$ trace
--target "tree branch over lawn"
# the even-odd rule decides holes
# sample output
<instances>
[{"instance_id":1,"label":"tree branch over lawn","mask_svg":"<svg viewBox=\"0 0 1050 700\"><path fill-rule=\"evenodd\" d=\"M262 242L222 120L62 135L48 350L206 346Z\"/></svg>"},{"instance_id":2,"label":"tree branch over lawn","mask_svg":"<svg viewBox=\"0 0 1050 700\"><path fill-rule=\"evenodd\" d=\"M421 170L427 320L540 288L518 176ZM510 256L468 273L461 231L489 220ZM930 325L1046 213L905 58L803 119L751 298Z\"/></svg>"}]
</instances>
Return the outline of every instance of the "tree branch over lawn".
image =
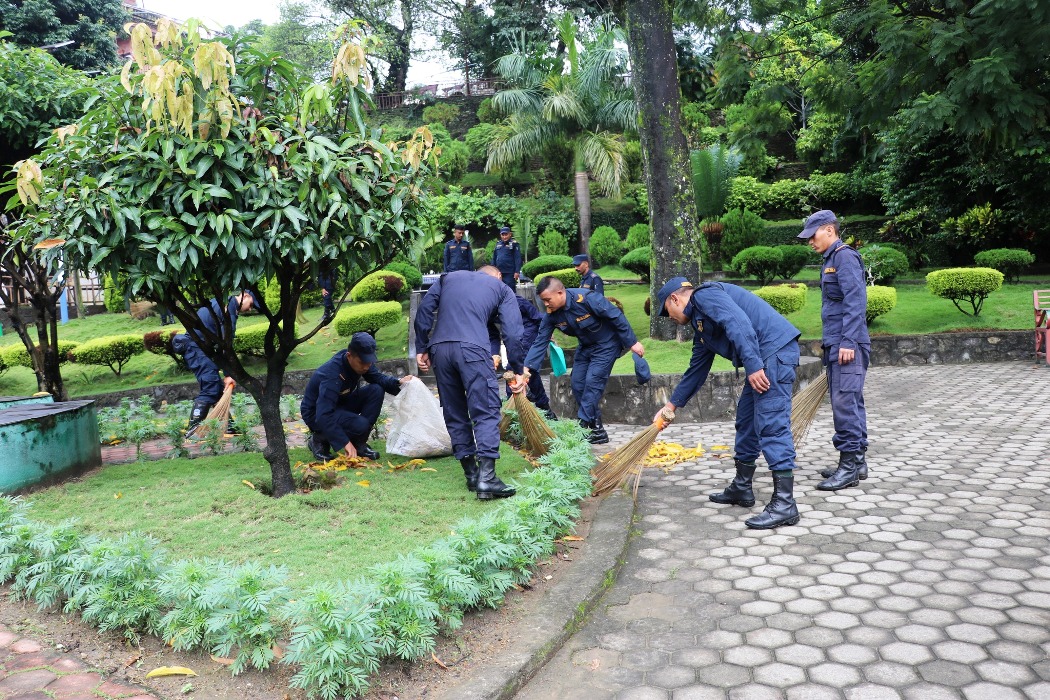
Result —
<instances>
[{"instance_id":1,"label":"tree branch over lawn","mask_svg":"<svg viewBox=\"0 0 1050 700\"><path fill-rule=\"evenodd\" d=\"M356 278L381 267L421 235L417 220L422 185L434 154L431 134L422 128L406 143L384 144L371 139L362 115L370 83L365 52L351 29L337 55L330 83L312 84L301 67L250 46L241 35L204 42L197 20L182 27L162 20L155 34L145 24L132 27L133 56L119 78L102 79L90 110L78 124L57 131L41 156L42 177L24 177L3 189L18 189L27 213L13 235L26 240L63 239L66 259L80 268L127 272L132 293L168 307L207 354L257 400L264 425L275 496L294 490L279 406L285 368L292 351L318 330L314 327L298 337L295 320L298 301L323 264ZM233 349L232 323L225 310L227 295L251 289L268 321L265 376L251 376ZM217 297L223 310L221 333L210 333L196 316L197 309ZM281 290L279 307L271 309L262 293L269 280L276 280Z\"/></svg>"}]
</instances>

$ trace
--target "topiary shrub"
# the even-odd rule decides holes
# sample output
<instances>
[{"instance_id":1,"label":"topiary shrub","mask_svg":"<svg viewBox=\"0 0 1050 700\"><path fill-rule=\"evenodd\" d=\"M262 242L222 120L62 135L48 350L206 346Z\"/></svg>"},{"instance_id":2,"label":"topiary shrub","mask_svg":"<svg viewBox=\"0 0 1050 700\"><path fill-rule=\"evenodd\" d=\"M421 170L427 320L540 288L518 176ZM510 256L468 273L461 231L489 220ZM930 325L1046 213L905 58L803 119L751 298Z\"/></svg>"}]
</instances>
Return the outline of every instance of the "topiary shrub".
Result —
<instances>
[{"instance_id":1,"label":"topiary shrub","mask_svg":"<svg viewBox=\"0 0 1050 700\"><path fill-rule=\"evenodd\" d=\"M385 270L395 272L401 275L405 278L407 284L410 289L418 289L422 284L423 276L420 270L415 266L406 262L395 262L390 263L383 268Z\"/></svg>"},{"instance_id":2,"label":"topiary shrub","mask_svg":"<svg viewBox=\"0 0 1050 700\"><path fill-rule=\"evenodd\" d=\"M889 312L895 307L897 300L897 293L895 288L886 286L870 286L866 288L867 296L866 323L870 325L874 319Z\"/></svg>"},{"instance_id":3,"label":"topiary shrub","mask_svg":"<svg viewBox=\"0 0 1050 700\"><path fill-rule=\"evenodd\" d=\"M395 301L367 303L346 307L339 311L334 322L335 329L340 336L350 336L356 332L367 332L373 335L381 328L402 322L404 315L401 304Z\"/></svg>"},{"instance_id":4,"label":"topiary shrub","mask_svg":"<svg viewBox=\"0 0 1050 700\"><path fill-rule=\"evenodd\" d=\"M569 246L566 237L558 231L548 226L539 237L537 241L537 249L540 256L546 256L559 255L566 256L569 252Z\"/></svg>"},{"instance_id":5,"label":"topiary shrub","mask_svg":"<svg viewBox=\"0 0 1050 700\"><path fill-rule=\"evenodd\" d=\"M73 361L79 364L107 366L119 377L123 368L131 358L145 351L143 337L136 335L122 335L97 338L81 344L71 351L70 356Z\"/></svg>"},{"instance_id":6,"label":"topiary shrub","mask_svg":"<svg viewBox=\"0 0 1050 700\"><path fill-rule=\"evenodd\" d=\"M400 297L408 288L406 278L399 273L381 270L365 276L352 288L350 295L351 299L356 302L369 302L394 300Z\"/></svg>"},{"instance_id":7,"label":"topiary shrub","mask_svg":"<svg viewBox=\"0 0 1050 700\"><path fill-rule=\"evenodd\" d=\"M6 364L10 367L24 367L29 369L33 369L32 362L28 352L23 344L19 343L8 347L2 351ZM57 351L60 364L70 361L70 354L77 348L79 344L72 341L59 340L57 343Z\"/></svg>"},{"instance_id":8,"label":"topiary shrub","mask_svg":"<svg viewBox=\"0 0 1050 700\"><path fill-rule=\"evenodd\" d=\"M609 226L599 226L592 234L589 241L589 253L593 267L598 268L618 261L624 252L623 242L616 230Z\"/></svg>"},{"instance_id":9,"label":"topiary shrub","mask_svg":"<svg viewBox=\"0 0 1050 700\"><path fill-rule=\"evenodd\" d=\"M621 258L619 263L621 267L641 276L643 281L650 282L652 253L650 246L646 246L633 249L626 254Z\"/></svg>"},{"instance_id":10,"label":"topiary shrub","mask_svg":"<svg viewBox=\"0 0 1050 700\"><path fill-rule=\"evenodd\" d=\"M807 296L807 285L799 283L763 287L753 292L767 302L779 313L785 316L800 310L805 304Z\"/></svg>"},{"instance_id":11,"label":"topiary shrub","mask_svg":"<svg viewBox=\"0 0 1050 700\"><path fill-rule=\"evenodd\" d=\"M555 270L565 269L574 265L571 257L566 255L548 255L535 258L522 265L522 271L528 278L534 278L538 275Z\"/></svg>"},{"instance_id":12,"label":"topiary shrub","mask_svg":"<svg viewBox=\"0 0 1050 700\"><path fill-rule=\"evenodd\" d=\"M776 274L783 279L790 279L800 272L807 264L817 262L817 258L814 252L806 245L793 244L795 245L783 245L775 246L775 250L779 251L783 257L783 261Z\"/></svg>"},{"instance_id":13,"label":"topiary shrub","mask_svg":"<svg viewBox=\"0 0 1050 700\"><path fill-rule=\"evenodd\" d=\"M934 295L951 300L960 311L967 315L978 316L988 295L1002 287L1004 275L997 270L981 267L973 268L952 268L933 271L926 276L927 286ZM967 301L972 308L972 314L961 307L960 301Z\"/></svg>"},{"instance_id":14,"label":"topiary shrub","mask_svg":"<svg viewBox=\"0 0 1050 700\"><path fill-rule=\"evenodd\" d=\"M266 357L265 346L265 338L270 324L260 324L238 330L233 341L233 350L238 353L255 357Z\"/></svg>"},{"instance_id":15,"label":"topiary shrub","mask_svg":"<svg viewBox=\"0 0 1050 700\"><path fill-rule=\"evenodd\" d=\"M447 127L452 122L459 117L461 109L458 105L447 103L439 103L424 108L422 115L423 122L427 124L434 123L439 123Z\"/></svg>"},{"instance_id":16,"label":"topiary shrub","mask_svg":"<svg viewBox=\"0 0 1050 700\"><path fill-rule=\"evenodd\" d=\"M884 281L891 282L898 276L906 272L909 268L908 258L905 254L896 249L875 244L863 247L859 251L869 279L873 282Z\"/></svg>"},{"instance_id":17,"label":"topiary shrub","mask_svg":"<svg viewBox=\"0 0 1050 700\"><path fill-rule=\"evenodd\" d=\"M751 246L734 255L729 268L745 276L753 276L757 278L762 286L768 285L776 276L778 270L783 263L782 254L774 248L766 246Z\"/></svg>"},{"instance_id":18,"label":"topiary shrub","mask_svg":"<svg viewBox=\"0 0 1050 700\"><path fill-rule=\"evenodd\" d=\"M533 281L538 285L539 281L545 277L550 276L561 280L566 288L577 288L581 282L581 275L572 267L565 269L552 271L540 274Z\"/></svg>"},{"instance_id":19,"label":"topiary shrub","mask_svg":"<svg viewBox=\"0 0 1050 700\"><path fill-rule=\"evenodd\" d=\"M759 244L759 239L765 227L765 222L760 216L749 210L733 209L719 219L723 226L721 245L721 255L723 260L731 259L742 250Z\"/></svg>"},{"instance_id":20,"label":"topiary shrub","mask_svg":"<svg viewBox=\"0 0 1050 700\"><path fill-rule=\"evenodd\" d=\"M156 355L165 355L173 359L179 369L185 370L188 369L182 356L176 353L172 347L172 339L182 330L162 330L160 331L151 331L144 334L143 339L143 343L145 351Z\"/></svg>"},{"instance_id":21,"label":"topiary shrub","mask_svg":"<svg viewBox=\"0 0 1050 700\"><path fill-rule=\"evenodd\" d=\"M632 251L638 248L649 247L651 244L651 229L648 223L639 223L631 226L628 230L625 242L625 250Z\"/></svg>"},{"instance_id":22,"label":"topiary shrub","mask_svg":"<svg viewBox=\"0 0 1050 700\"><path fill-rule=\"evenodd\" d=\"M983 251L975 255L974 260L976 265L994 269L1003 273L1007 282L1018 283L1020 275L1024 268L1035 262L1035 256L1026 250L1020 249L1001 248Z\"/></svg>"}]
</instances>

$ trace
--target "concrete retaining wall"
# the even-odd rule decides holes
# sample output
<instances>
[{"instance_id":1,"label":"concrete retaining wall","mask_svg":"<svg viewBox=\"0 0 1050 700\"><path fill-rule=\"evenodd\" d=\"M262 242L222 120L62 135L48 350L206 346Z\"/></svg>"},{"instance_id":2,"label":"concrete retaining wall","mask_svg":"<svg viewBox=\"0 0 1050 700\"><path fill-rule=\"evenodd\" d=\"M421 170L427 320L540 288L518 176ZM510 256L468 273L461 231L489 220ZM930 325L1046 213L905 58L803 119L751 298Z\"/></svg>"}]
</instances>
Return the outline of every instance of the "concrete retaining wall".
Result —
<instances>
[{"instance_id":1,"label":"concrete retaining wall","mask_svg":"<svg viewBox=\"0 0 1050 700\"><path fill-rule=\"evenodd\" d=\"M1028 360L1034 360L1034 331L970 331L968 332L915 335L877 336L872 338L871 364L876 366L932 364L957 364ZM803 355L820 356L820 340L800 341Z\"/></svg>"},{"instance_id":2,"label":"concrete retaining wall","mask_svg":"<svg viewBox=\"0 0 1050 700\"><path fill-rule=\"evenodd\" d=\"M0 442L3 446L0 456L0 493L11 494L51 484L101 465L101 449L99 439L96 410L93 401L71 401L59 403L22 404L0 412Z\"/></svg>"}]
</instances>

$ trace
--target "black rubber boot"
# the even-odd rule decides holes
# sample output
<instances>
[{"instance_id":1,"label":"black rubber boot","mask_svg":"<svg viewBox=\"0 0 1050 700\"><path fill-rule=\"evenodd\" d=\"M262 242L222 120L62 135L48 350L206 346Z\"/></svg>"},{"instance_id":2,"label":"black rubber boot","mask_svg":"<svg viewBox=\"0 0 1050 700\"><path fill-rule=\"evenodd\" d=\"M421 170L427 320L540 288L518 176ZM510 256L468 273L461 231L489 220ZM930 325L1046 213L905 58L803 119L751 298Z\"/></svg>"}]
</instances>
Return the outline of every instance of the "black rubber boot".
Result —
<instances>
[{"instance_id":1,"label":"black rubber boot","mask_svg":"<svg viewBox=\"0 0 1050 700\"><path fill-rule=\"evenodd\" d=\"M605 444L609 442L608 434L600 418L599 418L592 422L591 425L592 430L588 439L591 444Z\"/></svg>"},{"instance_id":2,"label":"black rubber boot","mask_svg":"<svg viewBox=\"0 0 1050 700\"><path fill-rule=\"evenodd\" d=\"M736 475L730 485L720 492L716 492L709 495L709 500L716 503L734 505L748 508L753 506L756 501L752 486L752 481L756 466L755 461L745 462L735 459Z\"/></svg>"},{"instance_id":3,"label":"black rubber boot","mask_svg":"<svg viewBox=\"0 0 1050 700\"><path fill-rule=\"evenodd\" d=\"M476 460L475 455L469 455L460 460L466 481L468 491L473 492L477 492L477 487L479 475L479 468Z\"/></svg>"},{"instance_id":4,"label":"black rubber boot","mask_svg":"<svg viewBox=\"0 0 1050 700\"><path fill-rule=\"evenodd\" d=\"M227 422L225 433L232 436L241 435L243 431L239 428L237 424L233 415L231 414Z\"/></svg>"},{"instance_id":5,"label":"black rubber boot","mask_svg":"<svg viewBox=\"0 0 1050 700\"><path fill-rule=\"evenodd\" d=\"M195 400L192 407L186 434L187 437L192 436L197 428L207 415L213 405L203 401Z\"/></svg>"},{"instance_id":6,"label":"black rubber boot","mask_svg":"<svg viewBox=\"0 0 1050 700\"><path fill-rule=\"evenodd\" d=\"M793 497L793 473L789 469L784 472L773 472L774 490L772 497L763 512L745 521L745 525L751 529L770 529L797 524L800 518L796 503Z\"/></svg>"},{"instance_id":7,"label":"black rubber boot","mask_svg":"<svg viewBox=\"0 0 1050 700\"><path fill-rule=\"evenodd\" d=\"M334 459L335 455L331 451L331 446L329 442L311 433L307 440L307 447L315 458L320 461L326 461Z\"/></svg>"},{"instance_id":8,"label":"black rubber boot","mask_svg":"<svg viewBox=\"0 0 1050 700\"><path fill-rule=\"evenodd\" d=\"M836 491L858 485L860 480L859 474L860 468L858 458L863 461L863 453L857 452L841 452L838 467L832 475L817 485L817 490L828 491Z\"/></svg>"},{"instance_id":9,"label":"black rubber boot","mask_svg":"<svg viewBox=\"0 0 1050 700\"><path fill-rule=\"evenodd\" d=\"M859 464L858 475L860 480L866 480L868 477L868 466L866 462L866 448L862 448L861 452L855 454L859 455ZM820 471L820 475L826 479L832 476L837 470L837 468L827 468Z\"/></svg>"},{"instance_id":10,"label":"black rubber boot","mask_svg":"<svg viewBox=\"0 0 1050 700\"><path fill-rule=\"evenodd\" d=\"M503 483L496 475L495 459L488 457L477 457L479 471L476 491L476 495L479 500L487 500L511 497L515 495L516 490Z\"/></svg>"},{"instance_id":11,"label":"black rubber boot","mask_svg":"<svg viewBox=\"0 0 1050 700\"><path fill-rule=\"evenodd\" d=\"M380 458L379 452L370 447L367 443L362 443L359 445L355 445L356 451L358 456L369 460L376 461Z\"/></svg>"}]
</instances>

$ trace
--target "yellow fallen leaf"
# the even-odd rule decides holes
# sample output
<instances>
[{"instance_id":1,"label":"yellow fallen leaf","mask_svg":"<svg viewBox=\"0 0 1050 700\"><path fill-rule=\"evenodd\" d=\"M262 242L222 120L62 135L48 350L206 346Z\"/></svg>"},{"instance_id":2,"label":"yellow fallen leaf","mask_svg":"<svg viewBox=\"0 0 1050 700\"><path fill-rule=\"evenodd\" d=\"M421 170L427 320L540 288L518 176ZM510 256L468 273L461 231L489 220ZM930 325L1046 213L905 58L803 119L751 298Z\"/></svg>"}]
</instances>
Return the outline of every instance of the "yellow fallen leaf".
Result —
<instances>
[{"instance_id":1,"label":"yellow fallen leaf","mask_svg":"<svg viewBox=\"0 0 1050 700\"><path fill-rule=\"evenodd\" d=\"M713 445L710 450L717 451L722 451L730 449L728 446L724 445Z\"/></svg>"},{"instance_id":2,"label":"yellow fallen leaf","mask_svg":"<svg viewBox=\"0 0 1050 700\"><path fill-rule=\"evenodd\" d=\"M247 480L242 480L242 483L252 489L255 490L256 488L253 483Z\"/></svg>"},{"instance_id":3,"label":"yellow fallen leaf","mask_svg":"<svg viewBox=\"0 0 1050 700\"><path fill-rule=\"evenodd\" d=\"M122 496L122 492L118 492L114 494L114 499L120 499Z\"/></svg>"},{"instance_id":4,"label":"yellow fallen leaf","mask_svg":"<svg viewBox=\"0 0 1050 700\"><path fill-rule=\"evenodd\" d=\"M562 539L566 541L583 541L584 538L577 536L567 535L569 536L564 536Z\"/></svg>"},{"instance_id":5,"label":"yellow fallen leaf","mask_svg":"<svg viewBox=\"0 0 1050 700\"><path fill-rule=\"evenodd\" d=\"M197 674L191 669L185 667L171 666L163 666L154 669L147 673L145 677L148 678L177 675L188 676L197 676Z\"/></svg>"},{"instance_id":6,"label":"yellow fallen leaf","mask_svg":"<svg viewBox=\"0 0 1050 700\"><path fill-rule=\"evenodd\" d=\"M367 480L362 480L355 483L360 486L366 488L370 487L370 481L366 479Z\"/></svg>"},{"instance_id":7,"label":"yellow fallen leaf","mask_svg":"<svg viewBox=\"0 0 1050 700\"><path fill-rule=\"evenodd\" d=\"M437 470L433 468L425 467L420 469L421 472L437 472Z\"/></svg>"},{"instance_id":8,"label":"yellow fallen leaf","mask_svg":"<svg viewBox=\"0 0 1050 700\"><path fill-rule=\"evenodd\" d=\"M357 476L363 476L364 472L362 471L356 471L355 474Z\"/></svg>"}]
</instances>

